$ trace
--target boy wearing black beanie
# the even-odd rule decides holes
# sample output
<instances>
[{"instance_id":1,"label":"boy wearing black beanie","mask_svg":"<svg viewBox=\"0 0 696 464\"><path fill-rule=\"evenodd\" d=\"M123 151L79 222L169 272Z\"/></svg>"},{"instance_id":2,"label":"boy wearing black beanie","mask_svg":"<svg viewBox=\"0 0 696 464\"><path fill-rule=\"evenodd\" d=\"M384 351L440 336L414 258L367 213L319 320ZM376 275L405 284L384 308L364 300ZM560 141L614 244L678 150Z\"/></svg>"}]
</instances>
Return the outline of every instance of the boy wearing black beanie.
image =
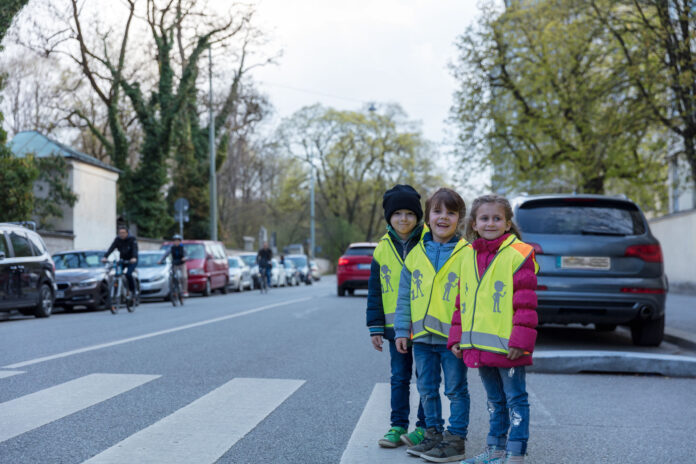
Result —
<instances>
[{"instance_id":1,"label":"boy wearing black beanie","mask_svg":"<svg viewBox=\"0 0 696 464\"><path fill-rule=\"evenodd\" d=\"M416 429L408 434L410 407L410 384L412 375L413 357L410 348L407 354L401 354L396 349L393 324L400 277L404 261L411 250L419 241L423 234L423 213L418 192L412 186L399 184L383 193L383 207L388 231L380 240L374 253L368 287L368 297L366 314L372 345L377 351L382 351L383 339L388 340L391 360L391 428L378 443L382 447L395 448L403 444L414 447L423 440L425 433L425 415L419 401Z\"/></svg>"}]
</instances>

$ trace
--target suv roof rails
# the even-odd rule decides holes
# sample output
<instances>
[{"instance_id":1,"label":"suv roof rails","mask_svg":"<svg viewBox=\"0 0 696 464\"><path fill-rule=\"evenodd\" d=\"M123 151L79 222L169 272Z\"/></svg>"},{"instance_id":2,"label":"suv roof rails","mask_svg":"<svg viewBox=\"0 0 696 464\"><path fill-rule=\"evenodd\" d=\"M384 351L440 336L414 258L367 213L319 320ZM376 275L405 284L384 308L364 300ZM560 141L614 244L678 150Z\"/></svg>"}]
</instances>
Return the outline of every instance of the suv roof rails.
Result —
<instances>
[{"instance_id":1,"label":"suv roof rails","mask_svg":"<svg viewBox=\"0 0 696 464\"><path fill-rule=\"evenodd\" d=\"M36 232L37 228L36 222L34 221L17 221L15 222L8 222L8 224L12 224L21 226L27 228L28 228Z\"/></svg>"}]
</instances>

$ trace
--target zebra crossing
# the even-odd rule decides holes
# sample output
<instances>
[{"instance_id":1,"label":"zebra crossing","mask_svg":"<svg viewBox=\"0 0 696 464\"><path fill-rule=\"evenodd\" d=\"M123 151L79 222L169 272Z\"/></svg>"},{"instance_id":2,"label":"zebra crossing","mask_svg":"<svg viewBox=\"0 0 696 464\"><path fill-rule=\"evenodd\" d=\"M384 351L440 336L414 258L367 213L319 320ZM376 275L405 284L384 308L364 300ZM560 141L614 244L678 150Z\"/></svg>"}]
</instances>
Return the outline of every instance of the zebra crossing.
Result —
<instances>
[{"instance_id":1,"label":"zebra crossing","mask_svg":"<svg viewBox=\"0 0 696 464\"><path fill-rule=\"evenodd\" d=\"M305 384L305 380L260 378L233 378L224 384L86 460L84 464L149 463L214 463ZM0 444L6 441L137 388L161 377L156 375L93 373L0 404ZM355 464L371 462L386 464L404 462L404 453L380 448L376 442L387 430L390 411L390 384L377 382L363 407L362 412L340 458L340 464ZM414 424L418 401L417 389L412 384L411 395L411 423ZM0 379L20 373L20 371L0 371ZM443 411L448 411L450 403L443 395ZM483 391L474 391L472 397L481 397ZM535 397L530 396L530 400L537 401Z\"/></svg>"}]
</instances>

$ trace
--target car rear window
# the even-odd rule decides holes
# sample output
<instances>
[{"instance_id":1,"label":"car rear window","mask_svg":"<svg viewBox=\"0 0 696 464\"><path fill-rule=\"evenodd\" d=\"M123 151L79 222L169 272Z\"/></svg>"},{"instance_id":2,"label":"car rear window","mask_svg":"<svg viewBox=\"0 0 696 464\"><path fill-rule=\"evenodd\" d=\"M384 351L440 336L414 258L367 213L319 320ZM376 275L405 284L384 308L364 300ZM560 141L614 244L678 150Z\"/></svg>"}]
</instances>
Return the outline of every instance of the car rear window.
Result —
<instances>
[{"instance_id":1,"label":"car rear window","mask_svg":"<svg viewBox=\"0 0 696 464\"><path fill-rule=\"evenodd\" d=\"M238 262L237 259L233 258L228 258L228 264L230 268L236 268L240 267Z\"/></svg>"},{"instance_id":2,"label":"car rear window","mask_svg":"<svg viewBox=\"0 0 696 464\"><path fill-rule=\"evenodd\" d=\"M350 256L372 256L376 247L349 247L343 255Z\"/></svg>"},{"instance_id":3,"label":"car rear window","mask_svg":"<svg viewBox=\"0 0 696 464\"><path fill-rule=\"evenodd\" d=\"M572 199L549 200L528 202L521 205L516 214L516 221L523 233L555 234L572 235L614 235L619 236L645 234L645 225L641 212L633 205L626 202L598 200L578 198Z\"/></svg>"}]
</instances>

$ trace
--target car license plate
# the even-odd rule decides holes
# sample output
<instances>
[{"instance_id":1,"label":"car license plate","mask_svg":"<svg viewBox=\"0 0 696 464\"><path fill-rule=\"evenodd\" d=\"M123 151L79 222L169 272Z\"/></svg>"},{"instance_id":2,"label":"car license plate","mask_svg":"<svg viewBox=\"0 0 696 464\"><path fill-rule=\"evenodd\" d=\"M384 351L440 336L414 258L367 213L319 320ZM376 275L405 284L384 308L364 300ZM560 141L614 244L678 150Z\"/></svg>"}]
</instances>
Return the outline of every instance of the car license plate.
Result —
<instances>
[{"instance_id":1,"label":"car license plate","mask_svg":"<svg viewBox=\"0 0 696 464\"><path fill-rule=\"evenodd\" d=\"M563 269L575 269L598 270L609 270L611 267L611 261L609 257L572 256L560 256L560 267Z\"/></svg>"},{"instance_id":2,"label":"car license plate","mask_svg":"<svg viewBox=\"0 0 696 464\"><path fill-rule=\"evenodd\" d=\"M65 292L60 290L58 290L57 292L56 290L55 297L56 299L60 298L64 298L65 296Z\"/></svg>"},{"instance_id":3,"label":"car license plate","mask_svg":"<svg viewBox=\"0 0 696 464\"><path fill-rule=\"evenodd\" d=\"M357 268L360 270L368 270L371 268L371 264L367 263L360 263L362 264L358 264Z\"/></svg>"}]
</instances>

